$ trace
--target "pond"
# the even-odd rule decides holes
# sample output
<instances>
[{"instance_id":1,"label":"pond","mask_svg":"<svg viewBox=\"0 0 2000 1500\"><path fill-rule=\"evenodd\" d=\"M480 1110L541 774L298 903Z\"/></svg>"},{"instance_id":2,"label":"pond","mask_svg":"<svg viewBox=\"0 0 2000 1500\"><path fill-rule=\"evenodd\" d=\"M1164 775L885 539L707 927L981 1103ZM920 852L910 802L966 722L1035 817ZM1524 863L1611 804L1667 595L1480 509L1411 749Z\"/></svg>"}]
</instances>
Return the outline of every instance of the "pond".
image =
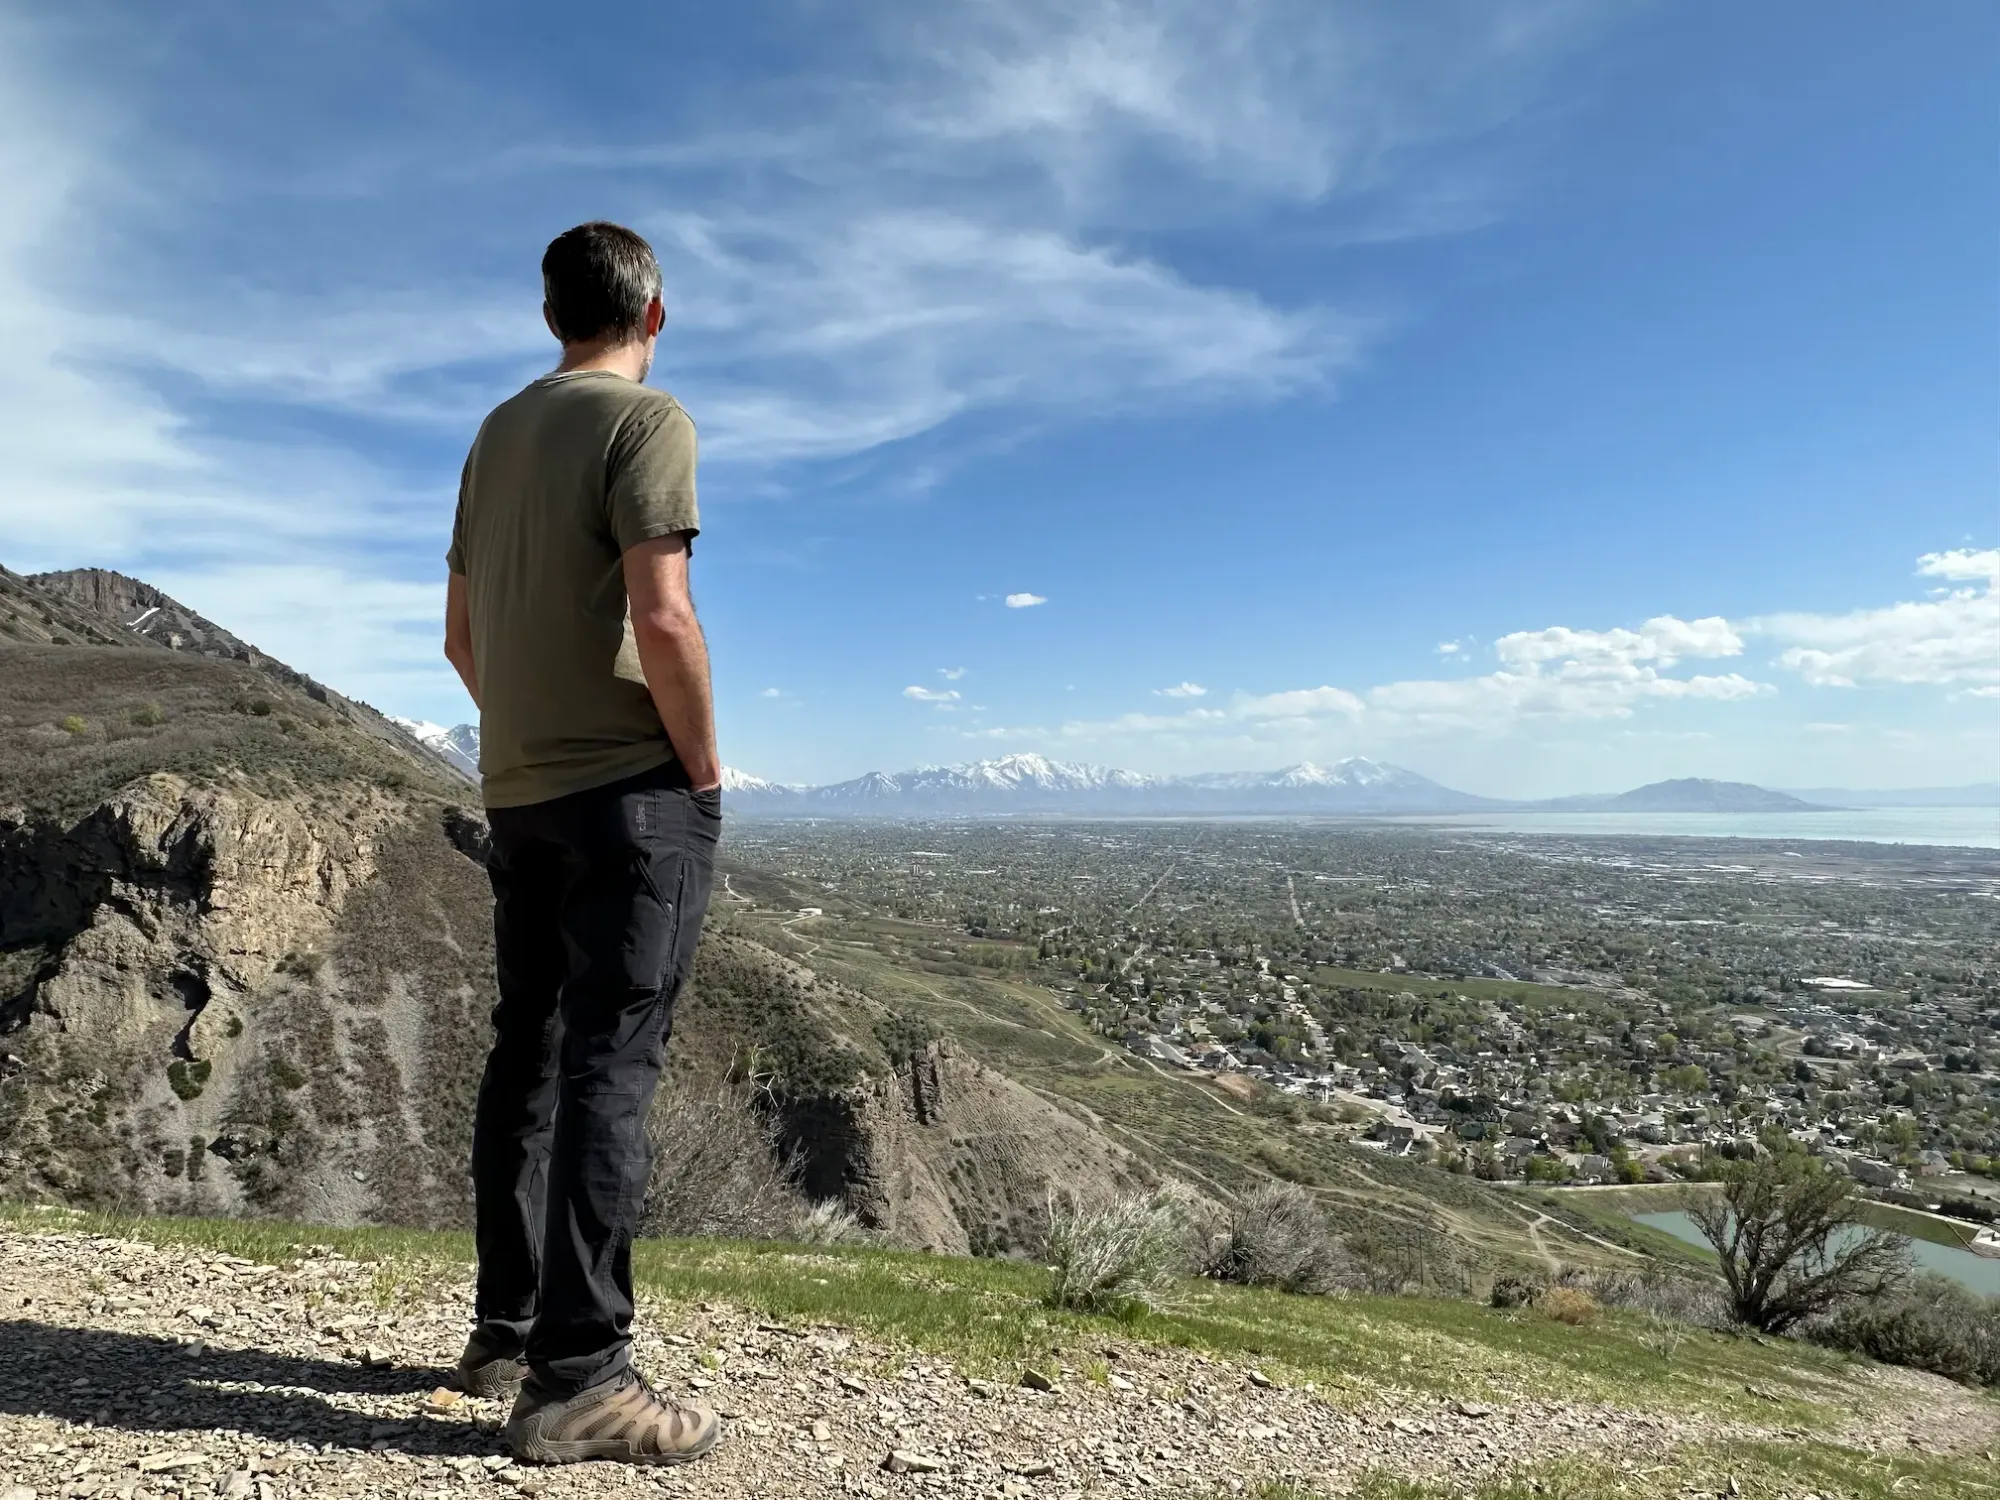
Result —
<instances>
[{"instance_id":1,"label":"pond","mask_svg":"<svg viewBox=\"0 0 2000 1500\"><path fill-rule=\"evenodd\" d=\"M1982 1258L1968 1251L1905 1237L1914 1261L1920 1268L1943 1274L1984 1295L2000 1297L2000 1260ZM1664 1231L1688 1242L1706 1247L1707 1242L1685 1211L1636 1214L1632 1220Z\"/></svg>"}]
</instances>

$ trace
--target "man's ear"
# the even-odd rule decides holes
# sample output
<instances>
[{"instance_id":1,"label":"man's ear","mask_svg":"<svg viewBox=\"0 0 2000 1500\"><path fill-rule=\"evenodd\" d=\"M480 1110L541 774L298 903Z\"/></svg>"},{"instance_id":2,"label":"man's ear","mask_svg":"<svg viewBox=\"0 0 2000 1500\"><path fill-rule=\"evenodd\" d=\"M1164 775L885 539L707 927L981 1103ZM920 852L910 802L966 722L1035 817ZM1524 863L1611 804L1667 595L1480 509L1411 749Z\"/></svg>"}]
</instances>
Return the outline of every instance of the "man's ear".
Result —
<instances>
[{"instance_id":1,"label":"man's ear","mask_svg":"<svg viewBox=\"0 0 2000 1500\"><path fill-rule=\"evenodd\" d=\"M546 326L559 343L565 342L555 320L549 303L545 300L542 309Z\"/></svg>"},{"instance_id":2,"label":"man's ear","mask_svg":"<svg viewBox=\"0 0 2000 1500\"><path fill-rule=\"evenodd\" d=\"M665 320L663 300L656 296L648 302L645 318L645 336L649 339L656 338L663 329Z\"/></svg>"}]
</instances>

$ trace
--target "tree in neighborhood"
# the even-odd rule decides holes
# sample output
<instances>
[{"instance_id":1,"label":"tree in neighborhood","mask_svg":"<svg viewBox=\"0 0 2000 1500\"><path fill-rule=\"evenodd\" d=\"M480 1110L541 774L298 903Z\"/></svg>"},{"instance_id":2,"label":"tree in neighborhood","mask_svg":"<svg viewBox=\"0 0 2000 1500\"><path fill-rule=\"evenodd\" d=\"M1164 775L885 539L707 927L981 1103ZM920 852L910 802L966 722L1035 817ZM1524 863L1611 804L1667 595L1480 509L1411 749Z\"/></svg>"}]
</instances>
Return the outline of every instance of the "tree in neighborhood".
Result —
<instances>
[{"instance_id":1,"label":"tree in neighborhood","mask_svg":"<svg viewBox=\"0 0 2000 1500\"><path fill-rule=\"evenodd\" d=\"M1908 1250L1898 1235L1860 1227L1859 1200L1851 1180L1796 1149L1732 1164L1723 1177L1721 1193L1702 1196L1689 1204L1688 1214L1718 1254L1733 1314L1739 1322L1773 1335L1852 1299L1880 1295L1903 1281L1909 1270Z\"/></svg>"}]
</instances>

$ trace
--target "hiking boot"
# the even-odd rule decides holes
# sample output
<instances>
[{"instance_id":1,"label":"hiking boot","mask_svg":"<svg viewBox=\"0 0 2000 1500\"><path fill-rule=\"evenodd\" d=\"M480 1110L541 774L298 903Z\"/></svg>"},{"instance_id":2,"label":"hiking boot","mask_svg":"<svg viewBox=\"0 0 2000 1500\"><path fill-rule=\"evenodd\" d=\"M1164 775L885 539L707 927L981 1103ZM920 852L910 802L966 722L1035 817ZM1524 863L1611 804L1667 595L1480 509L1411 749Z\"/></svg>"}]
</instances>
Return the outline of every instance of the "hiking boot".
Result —
<instances>
[{"instance_id":1,"label":"hiking boot","mask_svg":"<svg viewBox=\"0 0 2000 1500\"><path fill-rule=\"evenodd\" d=\"M694 1460L712 1448L721 1436L721 1423L713 1411L701 1404L684 1405L658 1395L636 1371L627 1369L621 1376L567 1397L547 1391L532 1381L523 1387L503 1431L509 1449L521 1462L562 1463L600 1459L642 1464L671 1464Z\"/></svg>"},{"instance_id":2,"label":"hiking boot","mask_svg":"<svg viewBox=\"0 0 2000 1500\"><path fill-rule=\"evenodd\" d=\"M517 1356L500 1356L475 1332L468 1339L466 1347L454 1371L453 1386L468 1395L485 1399L512 1400L517 1396L528 1371L526 1364Z\"/></svg>"}]
</instances>

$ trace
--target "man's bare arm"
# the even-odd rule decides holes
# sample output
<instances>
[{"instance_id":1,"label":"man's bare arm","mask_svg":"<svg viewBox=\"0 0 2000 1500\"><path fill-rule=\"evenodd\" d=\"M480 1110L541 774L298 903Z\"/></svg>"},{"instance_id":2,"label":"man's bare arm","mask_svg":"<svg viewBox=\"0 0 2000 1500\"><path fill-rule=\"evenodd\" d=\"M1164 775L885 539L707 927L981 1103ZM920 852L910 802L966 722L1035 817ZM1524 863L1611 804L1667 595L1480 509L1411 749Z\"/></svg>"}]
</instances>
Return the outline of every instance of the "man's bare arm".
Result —
<instances>
[{"instance_id":1,"label":"man's bare arm","mask_svg":"<svg viewBox=\"0 0 2000 1500\"><path fill-rule=\"evenodd\" d=\"M689 590L687 534L679 533L635 544L623 553L623 570L635 639L647 685L676 754L697 790L720 785L721 769L716 745L708 653Z\"/></svg>"},{"instance_id":2,"label":"man's bare arm","mask_svg":"<svg viewBox=\"0 0 2000 1500\"><path fill-rule=\"evenodd\" d=\"M467 580L463 574L451 573L448 577L447 609L444 654L454 667L476 707L481 703L473 651Z\"/></svg>"}]
</instances>

